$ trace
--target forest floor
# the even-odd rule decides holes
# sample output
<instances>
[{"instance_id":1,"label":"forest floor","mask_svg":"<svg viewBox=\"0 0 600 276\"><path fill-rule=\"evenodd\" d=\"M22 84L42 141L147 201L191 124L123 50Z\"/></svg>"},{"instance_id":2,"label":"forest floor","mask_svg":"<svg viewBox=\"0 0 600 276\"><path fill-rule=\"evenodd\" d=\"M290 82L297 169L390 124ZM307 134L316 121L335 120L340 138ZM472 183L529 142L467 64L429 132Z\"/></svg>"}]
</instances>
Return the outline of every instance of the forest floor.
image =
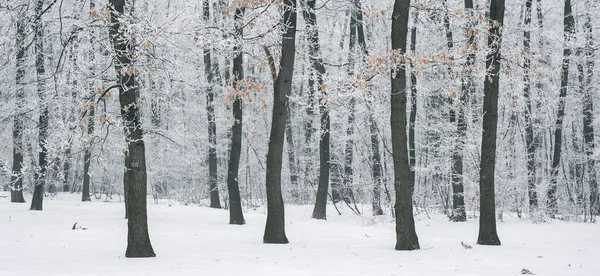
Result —
<instances>
[{"instance_id":1,"label":"forest floor","mask_svg":"<svg viewBox=\"0 0 600 276\"><path fill-rule=\"evenodd\" d=\"M264 245L262 239L266 215L264 209L246 210L246 226L228 225L228 211L195 206L184 206L177 204L149 204L149 225L151 240L157 257L146 259L128 259L124 257L127 229L123 204L98 201L87 203L78 202L79 195L62 194L44 200L44 211L29 211L29 204L10 204L6 192L0 192L0 275L129 275L360 275L521 275L530 272L539 275L600 275L600 224L553 222L541 224L534 224L505 215L505 221L497 224L502 247L476 245L478 223L475 219L464 223L451 223L443 216L416 216L416 226L422 250L410 252L395 251L394 225L389 215L375 218L366 215L358 216L344 210L346 214L339 216L330 204L327 222L310 219L313 206L286 206L286 230L290 243L286 245ZM473 246L469 250L460 243Z\"/></svg>"}]
</instances>

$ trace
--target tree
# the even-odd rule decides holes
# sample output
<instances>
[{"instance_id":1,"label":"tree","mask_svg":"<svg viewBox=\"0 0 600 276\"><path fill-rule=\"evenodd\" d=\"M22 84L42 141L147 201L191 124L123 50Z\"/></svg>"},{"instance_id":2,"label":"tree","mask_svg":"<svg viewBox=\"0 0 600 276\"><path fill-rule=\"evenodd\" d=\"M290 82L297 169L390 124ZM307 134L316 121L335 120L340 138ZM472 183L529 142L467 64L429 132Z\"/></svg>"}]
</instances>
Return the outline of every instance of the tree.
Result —
<instances>
[{"instance_id":1,"label":"tree","mask_svg":"<svg viewBox=\"0 0 600 276\"><path fill-rule=\"evenodd\" d=\"M13 142L13 157L11 181L11 202L22 203L26 202L23 196L23 176L22 172L23 164L23 154L24 150L23 145L23 118L21 112L23 112L23 106L25 99L24 87L25 83L24 76L25 70L24 66L25 58L26 46L24 42L25 38L25 11L20 11L18 17L16 24L17 25L16 40L16 73L15 77L16 83L16 101L17 105L13 120L13 130L12 134Z\"/></svg>"},{"instance_id":2,"label":"tree","mask_svg":"<svg viewBox=\"0 0 600 276\"><path fill-rule=\"evenodd\" d=\"M464 182L463 178L464 148L464 144L467 139L467 126L465 112L466 107L467 109L469 95L474 94L474 79L472 69L475 59L475 52L476 48L474 24L473 4L473 0L465 0L465 9L467 13L467 47L469 51L461 80L461 93L458 106L457 115L457 131L458 137L453 154L452 180L453 200L452 221L457 222L461 222L466 221L466 214L464 198Z\"/></svg>"},{"instance_id":3,"label":"tree","mask_svg":"<svg viewBox=\"0 0 600 276\"><path fill-rule=\"evenodd\" d=\"M481 151L480 172L480 210L479 233L477 244L484 245L500 245L501 243L498 237L496 228L495 201L495 182L496 148L498 108L499 81L501 50L501 37L504 18L505 0L491 0L489 21L490 29L487 43L490 50L486 58L486 65L487 71L484 83L483 122L483 131Z\"/></svg>"},{"instance_id":4,"label":"tree","mask_svg":"<svg viewBox=\"0 0 600 276\"><path fill-rule=\"evenodd\" d=\"M128 210L128 231L126 257L132 258L143 257L156 257L150 242L147 221L147 182L145 148L143 137L143 131L140 118L139 101L139 87L137 81L137 74L132 62L130 55L133 51L134 44L131 37L127 37L123 21L125 4L125 0L110 0L109 6L111 23L109 27L109 35L116 55L115 68L117 79L120 105L126 139L128 146L125 158L124 185L127 191L125 202Z\"/></svg>"},{"instance_id":5,"label":"tree","mask_svg":"<svg viewBox=\"0 0 600 276\"><path fill-rule=\"evenodd\" d=\"M326 86L323 78L326 72L321 56L319 40L318 26L315 11L315 0L301 0L303 11L303 16L306 23L307 33L309 44L309 57L313 72L317 80L317 86L320 92L319 107L321 131L319 147L320 164L319 169L319 177L316 200L312 215L313 219L326 219L326 211L328 190L329 186L330 166L330 121L329 112L327 104L327 97Z\"/></svg>"},{"instance_id":6,"label":"tree","mask_svg":"<svg viewBox=\"0 0 600 276\"><path fill-rule=\"evenodd\" d=\"M416 172L415 174L416 158L415 133L415 129L417 113L417 97L418 93L417 86L417 74L414 62L410 58L409 63L411 70L410 77L411 97L410 108L411 106L409 121L409 135L408 139L409 147L409 163L411 171L410 181L411 189L414 192ZM416 51L417 27L418 18L418 14L416 11L413 18L415 20L411 29L410 50L413 56Z\"/></svg>"},{"instance_id":7,"label":"tree","mask_svg":"<svg viewBox=\"0 0 600 276\"><path fill-rule=\"evenodd\" d=\"M392 16L392 28L391 32L392 42L392 62L393 62L391 82L391 125L394 173L394 184L396 199L395 205L396 225L396 250L416 250L420 248L419 242L416 232L413 214L412 195L410 184L410 170L408 157L407 138L407 133L406 128L407 124L406 111L407 99L406 92L407 88L406 79L405 61L404 56L406 53L410 0L395 0L394 8Z\"/></svg>"},{"instance_id":8,"label":"tree","mask_svg":"<svg viewBox=\"0 0 600 276\"><path fill-rule=\"evenodd\" d=\"M534 138L535 134L534 135L533 112L531 97L531 89L530 70L531 66L530 31L532 8L532 0L526 0L525 5L523 40L524 50L524 78L523 76L524 86L523 94L526 102L525 119L526 126L525 127L526 134L527 164L528 178L527 176L528 186L528 196L530 208L533 209L537 208L536 175L536 171L535 156L537 145Z\"/></svg>"},{"instance_id":9,"label":"tree","mask_svg":"<svg viewBox=\"0 0 600 276\"><path fill-rule=\"evenodd\" d=\"M87 120L87 132L90 140L86 146L84 156L84 170L82 190L82 202L91 201L90 194L90 185L91 177L90 173L91 157L93 146L93 136L95 121L94 122L95 110L95 100L96 92L94 88L94 80L89 81L88 90L90 94L92 104L89 105L88 115ZM90 66L90 72L94 73L95 69L93 65L95 60L95 49L94 45L93 36L90 36L90 48L89 52ZM95 10L95 0L90 0L89 6L91 15Z\"/></svg>"},{"instance_id":10,"label":"tree","mask_svg":"<svg viewBox=\"0 0 600 276\"><path fill-rule=\"evenodd\" d=\"M554 132L554 140L552 162L552 172L550 180L550 186L547 193L548 203L548 212L552 217L558 212L557 199L556 195L559 167L561 159L562 141L562 131L565 112L566 98L568 90L569 74L569 65L571 53L571 47L570 42L575 33L574 19L572 13L571 3L570 0L565 0L564 5L564 19L563 23L564 29L564 45L561 76L561 84L560 88L558 110Z\"/></svg>"},{"instance_id":11,"label":"tree","mask_svg":"<svg viewBox=\"0 0 600 276\"><path fill-rule=\"evenodd\" d=\"M236 55L233 62L233 83L235 90L235 95L232 109L233 113L234 121L232 125L232 139L229 158L227 183L229 195L230 224L234 224L243 225L245 222L241 205L241 199L239 189L238 173L242 142L242 99L238 92L241 88L241 83L244 79L243 62L243 53L240 45L238 44L233 48ZM246 7L238 7L235 11L235 17L236 35L240 40L243 36L242 21Z\"/></svg>"},{"instance_id":12,"label":"tree","mask_svg":"<svg viewBox=\"0 0 600 276\"><path fill-rule=\"evenodd\" d=\"M586 52L585 56L587 68L586 81L585 79L586 90L584 96L584 105L583 114L584 112L583 129L585 150L587 159L587 168L590 190L589 200L590 202L590 214L593 221L594 217L600 213L600 208L598 190L598 185L596 175L596 163L594 157L593 157L595 149L594 134L594 107L593 103L594 95L594 90L592 84L595 60L594 47L593 28L589 11L591 9L591 5L590 1L586 1L586 19L584 26L586 36Z\"/></svg>"},{"instance_id":13,"label":"tree","mask_svg":"<svg viewBox=\"0 0 600 276\"><path fill-rule=\"evenodd\" d=\"M218 179L218 169L217 144L214 102L213 83L213 72L211 56L211 47L207 46L204 50L204 56L205 74L208 82L207 95L207 102L206 106L208 122L208 132L209 148L208 152L209 174L210 208L221 208L217 183ZM205 23L210 22L210 4L208 0L203 1L203 18Z\"/></svg>"},{"instance_id":14,"label":"tree","mask_svg":"<svg viewBox=\"0 0 600 276\"><path fill-rule=\"evenodd\" d=\"M46 83L45 68L44 64L45 60L43 38L44 29L43 31L42 11L44 3L44 0L37 0L35 8L36 19L35 24L35 36L34 40L35 44L36 59L35 63L36 67L37 85L37 90L39 99L40 111L38 125L39 132L38 143L39 147L38 158L38 168L35 174L35 186L30 209L33 210L43 210L43 201L48 150L46 146L48 133L48 120L49 110L45 95L46 91Z\"/></svg>"},{"instance_id":15,"label":"tree","mask_svg":"<svg viewBox=\"0 0 600 276\"><path fill-rule=\"evenodd\" d=\"M283 148L287 115L287 107L292 87L292 81L294 65L295 53L296 21L296 0L284 0L284 10L282 24L285 28L285 32L282 36L282 40L281 57L279 67L280 69L273 87L274 88L273 109L266 166L267 215L267 219L263 239L263 243L286 244L289 242L285 234L285 216L283 199L281 189L281 176Z\"/></svg>"}]
</instances>

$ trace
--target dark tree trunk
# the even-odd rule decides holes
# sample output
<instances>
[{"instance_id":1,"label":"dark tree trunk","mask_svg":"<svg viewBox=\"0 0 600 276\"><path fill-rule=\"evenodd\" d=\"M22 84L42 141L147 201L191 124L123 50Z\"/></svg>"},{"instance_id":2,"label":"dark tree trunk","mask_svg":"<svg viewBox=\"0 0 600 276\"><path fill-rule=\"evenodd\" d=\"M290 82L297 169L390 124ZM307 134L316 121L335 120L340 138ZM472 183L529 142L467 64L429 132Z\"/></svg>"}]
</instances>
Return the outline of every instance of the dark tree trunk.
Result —
<instances>
[{"instance_id":1,"label":"dark tree trunk","mask_svg":"<svg viewBox=\"0 0 600 276\"><path fill-rule=\"evenodd\" d=\"M593 28L589 11L591 8L590 2L586 1L587 12L584 27L586 35L586 45L587 51L585 56L587 69L586 80L585 79L586 88L584 96L584 114L583 129L585 150L587 159L587 163L588 181L590 189L590 214L593 221L595 216L599 214L600 210L597 179L596 174L596 163L593 156L595 151L594 130L593 126L594 110L593 99L594 101L594 89L592 85L593 71L595 62L593 32Z\"/></svg>"},{"instance_id":2,"label":"dark tree trunk","mask_svg":"<svg viewBox=\"0 0 600 276\"><path fill-rule=\"evenodd\" d=\"M296 156L295 151L295 144L293 136L292 113L292 105L290 104L287 109L286 132L286 136L288 156L288 162L290 171L291 191L292 197L296 202L300 202L300 188L298 184L298 165Z\"/></svg>"},{"instance_id":3,"label":"dark tree trunk","mask_svg":"<svg viewBox=\"0 0 600 276\"><path fill-rule=\"evenodd\" d=\"M564 46L561 76L561 85L560 89L558 111L554 133L554 145L552 163L552 172L550 182L550 186L547 193L548 203L548 214L553 217L558 211L557 200L556 196L559 167L561 158L562 140L562 130L565 111L565 99L567 95L569 76L569 65L571 53L569 42L574 35L574 19L572 13L571 4L571 0L565 0L564 9L564 38L565 42Z\"/></svg>"},{"instance_id":4,"label":"dark tree trunk","mask_svg":"<svg viewBox=\"0 0 600 276\"><path fill-rule=\"evenodd\" d=\"M42 10L44 4L44 0L38 0L35 7L35 12L37 20L35 22L35 38L34 38L36 58L35 64L36 66L37 88L40 110L38 125L39 132L38 143L38 167L35 173L35 184L34 191L31 203L30 210L43 210L43 202L45 182L46 178L47 156L48 152L46 142L48 134L48 120L49 110L45 95L46 83L45 68L44 63L45 59L44 54Z\"/></svg>"},{"instance_id":5,"label":"dark tree trunk","mask_svg":"<svg viewBox=\"0 0 600 276\"><path fill-rule=\"evenodd\" d=\"M525 116L526 146L527 150L528 192L529 206L532 211L537 208L538 204L536 186L536 171L535 154L537 149L537 145L534 138L535 134L534 132L533 113L531 98L531 93L530 66L531 68L530 32L532 5L533 0L526 0L525 4L524 27L523 37L524 51L524 96L526 104Z\"/></svg>"},{"instance_id":6,"label":"dark tree trunk","mask_svg":"<svg viewBox=\"0 0 600 276\"><path fill-rule=\"evenodd\" d=\"M350 198L353 198L351 187L353 182L353 172L352 165L353 161L354 145L353 134L354 136L354 124L355 118L356 100L352 94L351 90L349 105L349 112L347 121L348 123L346 134L346 139L344 165L344 172L343 183L339 194L344 201L348 203L350 202ZM357 35L357 11L356 13L357 6L354 5L350 14L350 24L349 47L349 60L348 71L349 79L352 80L354 76L355 62L355 54ZM334 193L334 187L332 181L332 196ZM332 201L336 202L335 196Z\"/></svg>"},{"instance_id":7,"label":"dark tree trunk","mask_svg":"<svg viewBox=\"0 0 600 276\"><path fill-rule=\"evenodd\" d=\"M467 62L463 71L463 75L461 81L461 93L457 109L457 134L458 138L456 142L453 154L452 182L453 196L453 200L452 221L457 222L463 222L467 220L465 207L464 194L463 166L464 144L467 139L466 109L468 105L469 96L473 94L474 90L474 79L472 70L475 60L475 52L476 48L474 24L473 0L465 0L465 9L467 13L467 47L469 50L467 57Z\"/></svg>"},{"instance_id":8,"label":"dark tree trunk","mask_svg":"<svg viewBox=\"0 0 600 276\"><path fill-rule=\"evenodd\" d=\"M263 240L264 243L286 244L288 240L285 234L285 217L284 206L281 189L281 174L283 154L283 150L288 100L291 93L295 51L296 15L296 0L284 0L283 26L288 26L282 37L282 45L280 65L279 66L280 70L274 85L274 96L272 122L268 149L266 169L266 180L267 202L268 207L267 218Z\"/></svg>"},{"instance_id":9,"label":"dark tree trunk","mask_svg":"<svg viewBox=\"0 0 600 276\"><path fill-rule=\"evenodd\" d=\"M392 53L399 62L392 67L391 88L391 126L394 172L394 183L396 200L395 204L396 226L396 250L416 250L420 248L419 242L416 232L413 214L412 197L410 182L410 170L408 157L407 136L406 125L407 127L406 109L407 99L406 90L407 86L406 79L405 61L402 57L406 52L410 0L395 0L394 9L392 16L392 29L391 33L392 41Z\"/></svg>"},{"instance_id":10,"label":"dark tree trunk","mask_svg":"<svg viewBox=\"0 0 600 276\"><path fill-rule=\"evenodd\" d=\"M23 194L23 177L21 172L23 167L23 151L24 153L22 131L23 133L23 118L21 112L23 112L24 96L24 76L25 70L24 66L26 45L24 44L25 34L25 14L20 14L17 20L16 49L17 49L16 56L16 101L17 105L13 120L13 158L11 182L11 202L20 203L24 203L25 201Z\"/></svg>"},{"instance_id":11,"label":"dark tree trunk","mask_svg":"<svg viewBox=\"0 0 600 276\"><path fill-rule=\"evenodd\" d=\"M229 197L229 202L230 224L234 224L241 225L245 224L241 203L241 198L239 188L238 174L242 143L242 98L237 92L240 88L239 82L244 80L242 45L236 45L234 49L236 55L233 62L233 76L234 80L233 84L236 91L232 108L233 112L234 120L232 127L231 146L228 165L228 173L227 182ZM245 7L236 8L235 15L236 34L239 38L243 36L243 29L241 29L241 21L244 15Z\"/></svg>"},{"instance_id":12,"label":"dark tree trunk","mask_svg":"<svg viewBox=\"0 0 600 276\"><path fill-rule=\"evenodd\" d=\"M383 215L383 211L381 207L381 187L382 173L380 149L377 123L376 122L372 108L373 102L369 96L367 103L371 145L371 168L373 185L372 211L374 216ZM362 9L362 5L360 0L352 0L354 1L357 24L357 34L358 44L363 54L363 60L366 64L366 60L369 55L365 39Z\"/></svg>"},{"instance_id":13,"label":"dark tree trunk","mask_svg":"<svg viewBox=\"0 0 600 276\"><path fill-rule=\"evenodd\" d=\"M330 163L330 121L329 112L327 104L327 93L323 78L326 72L321 58L319 42L318 26L315 11L315 0L301 0L303 7L303 15L306 22L307 34L309 41L309 56L312 68L317 80L317 84L320 94L319 105L321 132L319 148L320 165L319 174L319 180L315 205L312 216L312 218L319 219L326 219L326 214L327 198L329 185Z\"/></svg>"},{"instance_id":14,"label":"dark tree trunk","mask_svg":"<svg viewBox=\"0 0 600 276\"><path fill-rule=\"evenodd\" d=\"M500 63L501 51L501 30L503 26L505 4L505 0L491 0L489 23L491 25L487 43L490 50L486 58L486 64L487 72L484 83L483 124L483 132L481 152L480 173L480 210L479 233L477 244L486 245L500 245L501 243L498 237L496 228L495 205L495 172L498 104Z\"/></svg>"},{"instance_id":15,"label":"dark tree trunk","mask_svg":"<svg viewBox=\"0 0 600 276\"><path fill-rule=\"evenodd\" d=\"M211 49L209 45L204 50L204 57L205 73L208 85L207 92L207 103L206 105L208 121L208 131L209 149L208 153L209 173L210 208L221 208L219 197L219 193L217 184L218 180L218 164L216 134L216 128L214 104L213 81L213 71L211 57ZM208 0L203 2L203 19L207 24L210 20L210 4Z\"/></svg>"},{"instance_id":16,"label":"dark tree trunk","mask_svg":"<svg viewBox=\"0 0 600 276\"><path fill-rule=\"evenodd\" d=\"M411 108L409 120L409 163L411 171L410 176L410 181L411 191L414 191L415 183L415 175L416 158L415 135L415 129L417 110L417 81L416 70L413 63L413 59L409 59L409 63L411 70L410 74L411 90L411 100L410 104ZM411 29L410 51L414 54L416 50L416 41L417 31L416 26L417 24L418 14L416 11L414 14L414 23Z\"/></svg>"},{"instance_id":17,"label":"dark tree trunk","mask_svg":"<svg viewBox=\"0 0 600 276\"><path fill-rule=\"evenodd\" d=\"M88 113L88 118L87 129L88 135L90 140L86 146L84 157L84 170L82 192L82 202L87 202L91 201L90 194L90 181L91 177L89 173L89 170L91 162L91 155L93 147L93 140L95 108L95 98L96 92L94 89L94 83L93 79L91 79L88 87L91 97L91 102ZM89 54L90 64L94 64L95 56L94 38L90 36L90 47ZM90 0L90 12L95 11L95 0ZM95 73L93 65L90 65L90 72Z\"/></svg>"},{"instance_id":18,"label":"dark tree trunk","mask_svg":"<svg viewBox=\"0 0 600 276\"><path fill-rule=\"evenodd\" d=\"M147 181L145 151L139 106L139 87L136 80L136 73L132 66L132 61L129 55L133 52L134 44L131 37L125 37L124 24L120 21L124 16L125 0L110 0L110 6L111 23L109 29L109 35L116 54L115 69L119 86L119 99L126 140L128 144L128 150L125 155L124 185L127 192L125 199L128 211L128 243L125 256L129 258L146 257L154 257L155 254L151 245L148 231L146 194L147 196Z\"/></svg>"}]
</instances>

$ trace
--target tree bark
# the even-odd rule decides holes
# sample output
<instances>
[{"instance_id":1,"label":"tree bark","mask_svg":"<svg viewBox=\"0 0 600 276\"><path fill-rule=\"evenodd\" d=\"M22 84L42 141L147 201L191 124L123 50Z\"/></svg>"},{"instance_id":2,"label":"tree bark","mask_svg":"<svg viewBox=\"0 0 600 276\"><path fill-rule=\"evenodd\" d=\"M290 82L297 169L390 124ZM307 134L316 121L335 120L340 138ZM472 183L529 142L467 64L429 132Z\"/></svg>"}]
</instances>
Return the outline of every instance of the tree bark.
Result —
<instances>
[{"instance_id":1,"label":"tree bark","mask_svg":"<svg viewBox=\"0 0 600 276\"><path fill-rule=\"evenodd\" d=\"M204 50L204 57L205 73L208 85L207 92L207 102L206 106L208 122L208 131L209 149L208 153L209 173L209 181L210 203L210 208L221 208L217 183L218 183L218 164L216 134L216 128L214 104L213 81L213 70L211 56L211 47L207 46ZM210 19L210 4L208 0L203 1L203 19L205 23L209 23Z\"/></svg>"},{"instance_id":2,"label":"tree bark","mask_svg":"<svg viewBox=\"0 0 600 276\"><path fill-rule=\"evenodd\" d=\"M409 138L408 136L409 144L409 163L411 171L410 176L410 181L411 191L415 192L414 191L416 175L415 171L416 161L415 131L416 120L417 110L417 94L418 96L416 70L412 59L410 59L409 63L411 70L410 74L411 90L411 100L410 105L411 107L409 121ZM411 31L410 50L413 55L416 51L416 43L417 31L416 24L417 26L418 13L415 11L413 19L414 19L413 24Z\"/></svg>"},{"instance_id":3,"label":"tree bark","mask_svg":"<svg viewBox=\"0 0 600 276\"><path fill-rule=\"evenodd\" d=\"M596 174L596 162L593 156L595 151L594 130L594 107L593 103L594 97L594 89L592 85L593 72L595 62L593 28L589 11L591 7L590 1L586 1L586 23L585 21L584 26L586 37L586 52L585 57L587 69L585 84L586 84L586 90L584 96L584 107L583 111L584 115L583 126L584 144L587 160L588 181L590 189L589 202L590 200L590 213L592 220L599 214L600 210L597 179Z\"/></svg>"},{"instance_id":4,"label":"tree bark","mask_svg":"<svg viewBox=\"0 0 600 276\"><path fill-rule=\"evenodd\" d=\"M124 185L127 192L125 201L128 208L128 243L125 256L129 258L146 257L156 257L151 245L149 237L147 219L147 182L145 148L143 137L143 131L140 118L139 101L139 88L135 69L132 65L132 61L129 55L133 52L134 44L131 37L125 37L125 27L121 21L124 16L125 0L110 0L110 11L111 23L109 27L109 35L116 54L115 70L119 87L119 99L128 149L125 155Z\"/></svg>"},{"instance_id":5,"label":"tree bark","mask_svg":"<svg viewBox=\"0 0 600 276\"><path fill-rule=\"evenodd\" d=\"M84 170L82 192L82 202L87 202L91 201L90 194L90 182L91 178L89 169L91 162L91 155L93 147L94 118L95 114L95 98L96 92L94 88L94 81L93 79L89 81L88 89L91 96L91 103L89 107L87 129L89 142L85 149L84 158ZM94 44L93 37L90 37L90 48L89 52L90 66L90 72L95 73L93 65L95 58L95 49ZM95 9L95 0L90 0L90 12L93 12Z\"/></svg>"},{"instance_id":6,"label":"tree bark","mask_svg":"<svg viewBox=\"0 0 600 276\"><path fill-rule=\"evenodd\" d=\"M287 116L287 106L291 92L295 53L296 15L296 0L284 0L283 26L287 27L282 37L282 46L280 64L279 66L280 70L274 85L274 97L273 104L272 123L269 141L266 169L267 213L267 218L263 240L264 243L287 244L288 240L285 234L285 217L284 206L281 189L281 176L283 148L285 137L285 128Z\"/></svg>"},{"instance_id":7,"label":"tree bark","mask_svg":"<svg viewBox=\"0 0 600 276\"><path fill-rule=\"evenodd\" d=\"M303 7L303 16L306 22L307 34L309 41L309 56L312 68L317 80L317 86L320 93L319 105L321 132L319 148L320 163L319 176L319 180L315 205L312 215L313 219L326 219L327 193L328 195L330 168L330 120L328 106L328 99L326 89L323 78L326 72L321 56L319 42L318 26L315 11L315 0L300 0Z\"/></svg>"},{"instance_id":8,"label":"tree bark","mask_svg":"<svg viewBox=\"0 0 600 276\"><path fill-rule=\"evenodd\" d=\"M34 191L31 203L30 210L43 210L43 201L47 162L47 155L48 151L46 143L48 132L48 117L49 113L48 106L45 95L46 81L44 61L43 29L42 12L44 0L37 0L35 8L35 12L37 20L35 22L35 36L34 40L36 57L35 65L36 65L37 88L40 111L38 123L39 136L38 137L38 167L35 173L35 184Z\"/></svg>"},{"instance_id":9,"label":"tree bark","mask_svg":"<svg viewBox=\"0 0 600 276\"><path fill-rule=\"evenodd\" d=\"M18 203L24 203L25 201L23 194L23 177L22 172L23 164L23 153L25 149L23 147L23 118L21 112L23 112L23 105L25 100L24 89L25 82L24 77L25 70L24 66L26 45L24 44L25 34L25 14L20 14L16 23L17 27L16 40L16 74L15 78L16 82L16 108L13 120L13 157L11 181L11 202Z\"/></svg>"},{"instance_id":10,"label":"tree bark","mask_svg":"<svg viewBox=\"0 0 600 276\"><path fill-rule=\"evenodd\" d=\"M243 57L242 46L238 44L233 48L236 55L233 62L233 83L235 91L234 102L232 107L234 120L232 127L231 146L228 165L228 173L227 182L229 197L229 202L230 224L234 224L241 225L245 224L241 203L238 178L239 164L241 153L242 141L242 98L237 92L240 88L240 82L244 80L243 61ZM242 20L245 10L244 6L236 9L235 14L236 35L240 38L243 36L243 29L241 28Z\"/></svg>"},{"instance_id":11,"label":"tree bark","mask_svg":"<svg viewBox=\"0 0 600 276\"><path fill-rule=\"evenodd\" d=\"M487 72L484 83L483 124L483 133L481 150L480 173L480 210L479 233L477 244L486 245L500 245L501 243L498 237L496 227L495 204L495 176L497 127L500 61L501 55L501 30L503 26L505 6L505 0L491 0L489 23L490 25L490 31L488 35L488 47L491 49L486 58L486 64Z\"/></svg>"},{"instance_id":12,"label":"tree bark","mask_svg":"<svg viewBox=\"0 0 600 276\"><path fill-rule=\"evenodd\" d=\"M410 170L408 157L407 138L406 125L407 127L406 108L407 101L406 90L407 86L406 81L406 75L404 55L406 54L410 0L395 0L394 8L392 16L392 28L391 32L392 42L392 50L393 60L397 62L392 66L391 89L391 126L394 172L394 183L396 199L395 205L396 225L396 250L416 250L420 248L419 242L416 232L413 214L412 197L410 182Z\"/></svg>"},{"instance_id":13,"label":"tree bark","mask_svg":"<svg viewBox=\"0 0 600 276\"><path fill-rule=\"evenodd\" d=\"M533 0L526 0L525 5L523 41L524 47L524 96L526 104L525 116L526 146L527 150L528 192L529 206L531 210L537 209L538 204L536 186L536 170L535 155L537 148L534 137L533 109L531 99L531 92L530 69L531 67L530 32L532 5Z\"/></svg>"},{"instance_id":14,"label":"tree bark","mask_svg":"<svg viewBox=\"0 0 600 276\"><path fill-rule=\"evenodd\" d=\"M558 210L557 200L556 196L559 167L561 158L562 142L562 129L565 112L566 98L568 90L569 72L569 65L571 53L571 49L569 43L575 32L574 25L574 19L572 13L571 4L571 0L565 0L564 9L564 45L561 78L561 84L559 96L558 112L554 132L554 144L552 162L552 172L550 180L550 186L547 193L548 203L548 214L553 217L557 214Z\"/></svg>"}]
</instances>

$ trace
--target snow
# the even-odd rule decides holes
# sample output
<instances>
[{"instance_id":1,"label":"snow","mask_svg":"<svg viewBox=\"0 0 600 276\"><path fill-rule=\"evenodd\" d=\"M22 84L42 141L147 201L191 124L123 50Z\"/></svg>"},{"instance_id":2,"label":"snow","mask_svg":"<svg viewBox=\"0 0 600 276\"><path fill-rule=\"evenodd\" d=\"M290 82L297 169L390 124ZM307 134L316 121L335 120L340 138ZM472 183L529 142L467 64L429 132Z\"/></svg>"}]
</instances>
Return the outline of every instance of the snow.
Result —
<instances>
[{"instance_id":1,"label":"snow","mask_svg":"<svg viewBox=\"0 0 600 276\"><path fill-rule=\"evenodd\" d=\"M462 275L521 275L522 270L526 269L537 275L597 275L600 270L600 225L555 221L544 224L534 224L505 215L505 222L497 223L502 246L496 247L475 245L479 225L475 219L464 223L450 223L444 216L417 217L417 230L422 250L402 253L394 250L395 238L394 225L389 216L374 218L367 215L357 216L345 211L341 217L329 206L329 221L310 220L312 206L286 206L286 230L290 245L264 245L262 239L266 215L264 209L246 210L246 226L228 225L228 211L196 206L184 206L177 204L149 204L149 222L151 239L157 258L129 259L124 257L127 230L123 204L97 201L89 203L78 202L79 195L60 194L54 198L45 198L43 211L28 211L29 204L10 204L6 192L0 196L0 275L143 275L147 276L160 275ZM473 249L466 249L461 243L472 245ZM80 228L72 230L75 221Z\"/></svg>"}]
</instances>

